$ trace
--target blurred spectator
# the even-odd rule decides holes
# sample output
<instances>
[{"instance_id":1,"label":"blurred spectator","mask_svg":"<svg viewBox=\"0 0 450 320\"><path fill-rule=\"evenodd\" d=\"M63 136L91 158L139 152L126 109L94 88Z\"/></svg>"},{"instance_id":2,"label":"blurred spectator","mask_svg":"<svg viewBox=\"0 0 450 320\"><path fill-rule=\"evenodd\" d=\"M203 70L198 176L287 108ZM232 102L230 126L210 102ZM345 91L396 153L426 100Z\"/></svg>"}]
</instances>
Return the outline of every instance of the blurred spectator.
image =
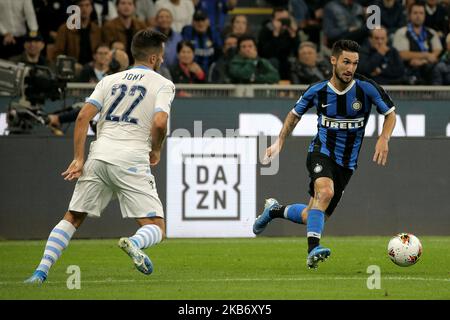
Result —
<instances>
[{"instance_id":1,"label":"blurred spectator","mask_svg":"<svg viewBox=\"0 0 450 320\"><path fill-rule=\"evenodd\" d=\"M38 32L38 24L33 5L32 0L1 0L0 5L0 58L7 59L12 56L20 54L23 50L24 39L27 33L27 26L29 31Z\"/></svg>"},{"instance_id":2,"label":"blurred spectator","mask_svg":"<svg viewBox=\"0 0 450 320\"><path fill-rule=\"evenodd\" d=\"M236 83L273 84L279 82L279 77L278 70L266 59L258 57L258 51L256 45L256 40L250 36L244 36L238 39L238 53L233 58L229 67L229 73L232 83Z\"/></svg>"},{"instance_id":3,"label":"blurred spectator","mask_svg":"<svg viewBox=\"0 0 450 320\"><path fill-rule=\"evenodd\" d=\"M310 17L310 13L309 8L305 1L303 0L292 0L290 1L289 2L289 9L298 24L299 29L300 28L304 25L306 20Z\"/></svg>"},{"instance_id":4,"label":"blurred spectator","mask_svg":"<svg viewBox=\"0 0 450 320\"><path fill-rule=\"evenodd\" d=\"M383 85L396 84L403 84L407 83L405 69L403 62L397 50L388 44L388 34L386 28L380 26L379 28L372 30L369 39L369 43L361 47L359 57L358 72L374 80L378 83Z\"/></svg>"},{"instance_id":5,"label":"blurred spectator","mask_svg":"<svg viewBox=\"0 0 450 320\"><path fill-rule=\"evenodd\" d=\"M450 0L441 0L441 5L447 10L449 10L450 8ZM448 14L448 13L446 14L450 17Z\"/></svg>"},{"instance_id":6,"label":"blurred spectator","mask_svg":"<svg viewBox=\"0 0 450 320\"><path fill-rule=\"evenodd\" d=\"M409 7L409 12L408 16L409 22L406 26L399 29L394 36L393 46L398 50L402 59L407 64L407 74L410 84L431 84L432 69L435 65L442 50L442 45L437 34L434 30L424 26L425 16L425 5L422 3L415 3Z\"/></svg>"},{"instance_id":7,"label":"blurred spectator","mask_svg":"<svg viewBox=\"0 0 450 320\"><path fill-rule=\"evenodd\" d=\"M251 33L249 29L248 20L246 16L244 15L236 15L231 18L231 24L224 28L223 35L224 33L225 37L230 34L233 34L239 37L245 34L249 34Z\"/></svg>"},{"instance_id":8,"label":"blurred spectator","mask_svg":"<svg viewBox=\"0 0 450 320\"><path fill-rule=\"evenodd\" d=\"M289 3L289 9L297 23L299 28L307 35L309 41L320 44L320 33L322 29L322 25L323 7L327 2L324 0L319 1L315 0L290 0Z\"/></svg>"},{"instance_id":9,"label":"blurred spectator","mask_svg":"<svg viewBox=\"0 0 450 320\"><path fill-rule=\"evenodd\" d=\"M34 32L29 32L27 36L25 37L24 41L24 50L22 54L15 56L10 58L10 60L17 63L21 62L29 65L33 65L48 66L46 59L41 55L41 51L44 49L45 45L44 40L41 34Z\"/></svg>"},{"instance_id":10,"label":"blurred spectator","mask_svg":"<svg viewBox=\"0 0 450 320\"><path fill-rule=\"evenodd\" d=\"M210 67L208 75L208 82L213 83L231 83L231 80L229 76L228 67L232 59L236 53L238 39L239 37L234 34L230 34L226 36L222 50L222 54L217 61L213 63Z\"/></svg>"},{"instance_id":11,"label":"blurred spectator","mask_svg":"<svg viewBox=\"0 0 450 320\"><path fill-rule=\"evenodd\" d=\"M116 40L118 41L113 41L110 46L111 50L121 50L125 51L126 49L125 44L121 41L120 41Z\"/></svg>"},{"instance_id":12,"label":"blurred spectator","mask_svg":"<svg viewBox=\"0 0 450 320\"><path fill-rule=\"evenodd\" d=\"M201 10L207 13L210 23L212 29L214 29L220 33L222 33L227 17L229 11L233 10L236 6L238 0L193 0L194 5L196 10Z\"/></svg>"},{"instance_id":13,"label":"blurred spectator","mask_svg":"<svg viewBox=\"0 0 450 320\"><path fill-rule=\"evenodd\" d=\"M317 46L313 43L308 41L303 43L299 46L298 53L298 57L292 65L291 70L291 82L294 84L310 84L327 79L331 78L331 64L327 60L321 59L319 60L318 52L317 51Z\"/></svg>"},{"instance_id":14,"label":"blurred spectator","mask_svg":"<svg viewBox=\"0 0 450 320\"><path fill-rule=\"evenodd\" d=\"M194 47L191 42L187 41L182 41L177 44L178 64L174 65L170 70L171 75L174 83L204 83L206 79L206 74L198 64L194 60Z\"/></svg>"},{"instance_id":15,"label":"blurred spectator","mask_svg":"<svg viewBox=\"0 0 450 320\"><path fill-rule=\"evenodd\" d=\"M432 29L436 31L441 39L443 40L447 34L449 30L449 20L448 13L445 7L436 0L427 0L425 5L426 11L426 17L424 25L427 27Z\"/></svg>"},{"instance_id":16,"label":"blurred spectator","mask_svg":"<svg viewBox=\"0 0 450 320\"><path fill-rule=\"evenodd\" d=\"M111 60L111 50L107 44L100 44L97 48L95 52L93 57L93 61L85 65L82 70L78 80L80 82L98 83L108 73Z\"/></svg>"},{"instance_id":17,"label":"blurred spectator","mask_svg":"<svg viewBox=\"0 0 450 320\"><path fill-rule=\"evenodd\" d=\"M54 56L50 58L54 61L57 56L62 54L74 57L78 61L77 70L80 71L83 65L91 61L95 52L95 50L101 42L101 30L96 23L91 20L91 15L93 9L91 0L79 0L74 3L80 7L81 29L69 29L65 22L59 27L55 43L55 49Z\"/></svg>"},{"instance_id":18,"label":"blurred spectator","mask_svg":"<svg viewBox=\"0 0 450 320\"><path fill-rule=\"evenodd\" d=\"M156 27L155 29L161 32L167 36L167 40L165 44L164 59L163 65L170 69L170 67L177 63L177 44L183 39L180 33L174 31L171 27L173 19L170 10L165 8L161 8L156 15Z\"/></svg>"},{"instance_id":19,"label":"blurred spectator","mask_svg":"<svg viewBox=\"0 0 450 320\"><path fill-rule=\"evenodd\" d=\"M66 11L67 7L71 4L71 0L33 0L33 3L39 27L39 31L43 37L44 41L47 45L54 43L56 38L58 29L67 19L67 15Z\"/></svg>"},{"instance_id":20,"label":"blurred spectator","mask_svg":"<svg viewBox=\"0 0 450 320\"><path fill-rule=\"evenodd\" d=\"M259 34L258 41L258 49L260 56L270 60L279 70L281 79L290 79L290 66L288 57L295 55L297 49L300 41L297 32L297 26L295 21L286 8L274 8L272 15L272 19L264 25Z\"/></svg>"},{"instance_id":21,"label":"blurred spectator","mask_svg":"<svg viewBox=\"0 0 450 320\"><path fill-rule=\"evenodd\" d=\"M448 34L446 38L446 50L445 52L442 56L439 62L433 70L432 83L434 85L450 85L450 34Z\"/></svg>"},{"instance_id":22,"label":"blurred spectator","mask_svg":"<svg viewBox=\"0 0 450 320\"><path fill-rule=\"evenodd\" d=\"M183 40L191 41L195 49L195 60L201 67L205 73L208 73L209 66L215 61L220 53L220 49L222 45L222 39L218 33L210 28L209 21L205 12L199 10L194 13L192 26L185 26L182 31Z\"/></svg>"},{"instance_id":23,"label":"blurred spectator","mask_svg":"<svg viewBox=\"0 0 450 320\"><path fill-rule=\"evenodd\" d=\"M136 14L139 19L143 21L148 25L146 26L154 26L155 22L153 17L154 17L156 13L155 9L155 5L153 0L136 0Z\"/></svg>"},{"instance_id":24,"label":"blurred spectator","mask_svg":"<svg viewBox=\"0 0 450 320\"><path fill-rule=\"evenodd\" d=\"M388 32L389 37L394 34L396 30L402 27L406 24L406 16L402 4L397 0L378 0L374 3L380 7L381 19L381 25L385 27Z\"/></svg>"},{"instance_id":25,"label":"blurred spectator","mask_svg":"<svg viewBox=\"0 0 450 320\"><path fill-rule=\"evenodd\" d=\"M100 27L102 26L108 21L115 19L118 15L115 4L114 5L114 0L93 0L94 4L94 11L95 21Z\"/></svg>"},{"instance_id":26,"label":"blurred spectator","mask_svg":"<svg viewBox=\"0 0 450 320\"><path fill-rule=\"evenodd\" d=\"M327 46L331 48L334 42L340 39L347 39L355 41L361 45L368 35L368 31L365 25L365 15L363 7L359 4L352 1L354 0L333 0L324 7L323 28L324 33L327 38Z\"/></svg>"},{"instance_id":27,"label":"blurred spectator","mask_svg":"<svg viewBox=\"0 0 450 320\"><path fill-rule=\"evenodd\" d=\"M181 32L184 26L191 25L192 23L193 15L195 11L194 6L192 0L158 0L155 4L155 12L159 12L160 8L166 8L172 13L173 21L172 25L172 29L177 32Z\"/></svg>"},{"instance_id":28,"label":"blurred spectator","mask_svg":"<svg viewBox=\"0 0 450 320\"><path fill-rule=\"evenodd\" d=\"M418 0L403 0L403 5L405 9L405 15L408 16L409 9L411 5L415 3Z\"/></svg>"},{"instance_id":29,"label":"blurred spectator","mask_svg":"<svg viewBox=\"0 0 450 320\"><path fill-rule=\"evenodd\" d=\"M135 0L117 0L116 3L117 7L118 17L110 21L106 22L102 29L102 33L104 42L111 44L115 41L120 41L124 43L126 48L126 52L130 59L131 65L133 62L131 51L131 42L134 35L139 31L146 28L146 24L135 17Z\"/></svg>"},{"instance_id":30,"label":"blurred spectator","mask_svg":"<svg viewBox=\"0 0 450 320\"><path fill-rule=\"evenodd\" d=\"M127 54L124 50L120 49L111 49L110 52L110 59L109 57L110 63L108 69L108 75L111 74L122 71L126 70L129 66L130 65L129 60L129 58Z\"/></svg>"}]
</instances>

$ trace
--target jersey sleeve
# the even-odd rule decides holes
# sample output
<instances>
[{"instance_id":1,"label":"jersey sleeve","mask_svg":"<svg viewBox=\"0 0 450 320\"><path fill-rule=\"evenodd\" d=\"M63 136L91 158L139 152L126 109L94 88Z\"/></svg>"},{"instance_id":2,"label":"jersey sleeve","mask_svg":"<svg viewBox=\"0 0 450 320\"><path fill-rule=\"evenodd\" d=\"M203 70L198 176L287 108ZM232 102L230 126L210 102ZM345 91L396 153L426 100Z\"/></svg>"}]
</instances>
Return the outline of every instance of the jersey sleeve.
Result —
<instances>
[{"instance_id":1,"label":"jersey sleeve","mask_svg":"<svg viewBox=\"0 0 450 320\"><path fill-rule=\"evenodd\" d=\"M373 104L375 104L377 112L381 114L386 115L390 113L395 110L395 106L393 101L383 88L376 83L372 80L368 80L366 88L366 92L370 97Z\"/></svg>"},{"instance_id":2,"label":"jersey sleeve","mask_svg":"<svg viewBox=\"0 0 450 320\"><path fill-rule=\"evenodd\" d=\"M171 105L175 95L175 87L173 83L169 83L171 84L166 84L161 87L158 91L156 95L155 110L154 112L165 112L169 114L170 114L170 111Z\"/></svg>"},{"instance_id":3,"label":"jersey sleeve","mask_svg":"<svg viewBox=\"0 0 450 320\"><path fill-rule=\"evenodd\" d=\"M97 107L100 112L103 106L105 95L103 87L104 82L102 79L96 86L93 93L89 96L91 97L86 98L86 102L92 104L96 107Z\"/></svg>"},{"instance_id":4,"label":"jersey sleeve","mask_svg":"<svg viewBox=\"0 0 450 320\"><path fill-rule=\"evenodd\" d=\"M300 117L310 109L313 105L314 98L315 94L315 91L313 91L310 86L299 99L296 103L294 107L291 111L297 116Z\"/></svg>"}]
</instances>

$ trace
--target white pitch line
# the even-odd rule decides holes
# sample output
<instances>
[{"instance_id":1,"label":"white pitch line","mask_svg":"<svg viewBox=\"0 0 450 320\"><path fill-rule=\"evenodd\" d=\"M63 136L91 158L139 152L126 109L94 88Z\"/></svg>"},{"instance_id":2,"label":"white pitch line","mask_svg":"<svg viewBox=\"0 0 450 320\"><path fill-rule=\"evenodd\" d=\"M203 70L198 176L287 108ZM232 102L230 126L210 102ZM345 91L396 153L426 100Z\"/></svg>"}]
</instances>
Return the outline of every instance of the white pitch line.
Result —
<instances>
[{"instance_id":1,"label":"white pitch line","mask_svg":"<svg viewBox=\"0 0 450 320\"><path fill-rule=\"evenodd\" d=\"M269 281L273 282L278 281L314 281L347 280L367 280L367 277L310 277L308 278L235 278L213 279L157 279L153 278L147 281L156 282L172 283L189 282L250 282ZM450 282L450 278L434 278L412 277L381 277L381 280L404 281L427 281ZM106 283L128 283L143 282L148 280L128 279L106 279L102 280L81 280L82 283L99 283L97 284ZM0 282L0 285L23 284L21 281L6 281L4 282ZM61 284L66 283L65 281L46 281L50 284Z\"/></svg>"}]
</instances>

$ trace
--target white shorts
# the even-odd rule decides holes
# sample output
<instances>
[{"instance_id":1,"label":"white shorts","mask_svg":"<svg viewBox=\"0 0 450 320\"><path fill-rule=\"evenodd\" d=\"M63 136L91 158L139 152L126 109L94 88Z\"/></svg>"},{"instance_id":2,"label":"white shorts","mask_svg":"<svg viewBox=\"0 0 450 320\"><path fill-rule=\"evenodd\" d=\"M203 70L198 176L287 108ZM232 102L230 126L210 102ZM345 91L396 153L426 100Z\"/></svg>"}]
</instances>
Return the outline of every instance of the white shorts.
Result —
<instances>
[{"instance_id":1,"label":"white shorts","mask_svg":"<svg viewBox=\"0 0 450 320\"><path fill-rule=\"evenodd\" d=\"M83 169L83 173L77 181L73 195L69 205L69 211L82 212L87 214L92 217L100 217L102 212L111 200L116 197L118 198L122 215L125 218L164 217L162 204L158 196L154 176L151 175L149 166L145 166L129 168L123 168L100 160L88 159L85 164Z\"/></svg>"}]
</instances>

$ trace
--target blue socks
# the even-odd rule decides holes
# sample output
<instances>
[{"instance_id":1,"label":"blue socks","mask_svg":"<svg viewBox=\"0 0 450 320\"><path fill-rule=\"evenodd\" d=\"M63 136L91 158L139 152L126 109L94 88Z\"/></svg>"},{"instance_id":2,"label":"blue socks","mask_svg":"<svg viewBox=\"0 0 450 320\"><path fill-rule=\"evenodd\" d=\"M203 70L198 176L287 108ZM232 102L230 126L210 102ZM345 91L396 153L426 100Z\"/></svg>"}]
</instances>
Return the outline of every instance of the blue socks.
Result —
<instances>
[{"instance_id":1,"label":"blue socks","mask_svg":"<svg viewBox=\"0 0 450 320\"><path fill-rule=\"evenodd\" d=\"M319 246L320 240L324 227L325 220L325 216L324 212L318 209L310 209L308 213L307 222L306 220L307 227L308 249L308 253L312 251L315 247ZM293 204L286 206L281 206L274 208L270 210L269 214L271 218L282 218L287 219L295 223L300 224L304 224L301 215L303 211L308 205L302 204Z\"/></svg>"},{"instance_id":2,"label":"blue socks","mask_svg":"<svg viewBox=\"0 0 450 320\"><path fill-rule=\"evenodd\" d=\"M302 217L301 215L303 210L308 206L304 204L294 204L287 206L287 207L284 213L285 214L284 218L289 220L295 223L302 224L303 224Z\"/></svg>"},{"instance_id":3,"label":"blue socks","mask_svg":"<svg viewBox=\"0 0 450 320\"><path fill-rule=\"evenodd\" d=\"M274 219L275 218L280 218L287 219L295 223L302 224L303 224L301 214L303 210L303 209L307 207L305 204L292 204L294 205L282 206L277 206L270 210L269 214L270 218Z\"/></svg>"},{"instance_id":4,"label":"blue socks","mask_svg":"<svg viewBox=\"0 0 450 320\"><path fill-rule=\"evenodd\" d=\"M311 209L308 214L307 223L307 228L308 250L309 254L313 249L319 245L320 240L324 227L325 217L324 212L318 209Z\"/></svg>"},{"instance_id":5,"label":"blue socks","mask_svg":"<svg viewBox=\"0 0 450 320\"><path fill-rule=\"evenodd\" d=\"M318 238L320 239L324 226L325 217L324 212L318 209L311 209L308 214L307 223L307 237L313 237Z\"/></svg>"}]
</instances>

